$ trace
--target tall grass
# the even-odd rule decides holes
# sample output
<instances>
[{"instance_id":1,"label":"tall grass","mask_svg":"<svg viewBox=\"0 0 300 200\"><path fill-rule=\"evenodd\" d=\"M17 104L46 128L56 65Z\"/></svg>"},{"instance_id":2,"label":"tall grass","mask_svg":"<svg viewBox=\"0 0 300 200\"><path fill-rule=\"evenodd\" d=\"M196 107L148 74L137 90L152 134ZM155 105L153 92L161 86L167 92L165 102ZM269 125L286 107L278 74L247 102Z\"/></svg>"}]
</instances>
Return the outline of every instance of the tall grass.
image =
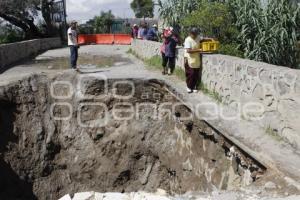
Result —
<instances>
[{"instance_id":1,"label":"tall grass","mask_svg":"<svg viewBox=\"0 0 300 200\"><path fill-rule=\"evenodd\" d=\"M240 47L243 51L245 57L253 60L267 62L273 64L292 67L296 67L298 55L297 48L297 42L300 38L300 6L292 5L288 0L270 0L266 7L262 6L260 0L230 0L231 9L234 13L236 20L236 26L240 29L239 40Z\"/></svg>"}]
</instances>

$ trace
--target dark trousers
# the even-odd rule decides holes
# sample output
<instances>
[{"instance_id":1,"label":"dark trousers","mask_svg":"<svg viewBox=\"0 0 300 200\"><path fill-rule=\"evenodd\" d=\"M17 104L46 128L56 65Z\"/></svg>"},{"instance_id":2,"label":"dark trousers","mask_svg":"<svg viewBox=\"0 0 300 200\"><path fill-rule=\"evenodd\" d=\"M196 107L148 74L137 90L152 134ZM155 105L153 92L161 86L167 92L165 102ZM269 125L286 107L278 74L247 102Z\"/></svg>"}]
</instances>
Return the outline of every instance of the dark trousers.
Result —
<instances>
[{"instance_id":1,"label":"dark trousers","mask_svg":"<svg viewBox=\"0 0 300 200\"><path fill-rule=\"evenodd\" d=\"M186 79L187 87L192 90L196 89L197 84L200 80L201 82L201 69L199 68L191 68L188 63L187 59L185 59L184 64L185 62L185 67Z\"/></svg>"},{"instance_id":2,"label":"dark trousers","mask_svg":"<svg viewBox=\"0 0 300 200\"><path fill-rule=\"evenodd\" d=\"M71 52L70 57L71 68L75 68L77 67L78 53L78 47L76 46L70 46L70 54Z\"/></svg>"},{"instance_id":3,"label":"dark trousers","mask_svg":"<svg viewBox=\"0 0 300 200\"><path fill-rule=\"evenodd\" d=\"M170 68L172 72L174 71L176 62L176 58L174 57L167 57L163 52L162 55L162 65L164 68L165 69L166 67Z\"/></svg>"}]
</instances>

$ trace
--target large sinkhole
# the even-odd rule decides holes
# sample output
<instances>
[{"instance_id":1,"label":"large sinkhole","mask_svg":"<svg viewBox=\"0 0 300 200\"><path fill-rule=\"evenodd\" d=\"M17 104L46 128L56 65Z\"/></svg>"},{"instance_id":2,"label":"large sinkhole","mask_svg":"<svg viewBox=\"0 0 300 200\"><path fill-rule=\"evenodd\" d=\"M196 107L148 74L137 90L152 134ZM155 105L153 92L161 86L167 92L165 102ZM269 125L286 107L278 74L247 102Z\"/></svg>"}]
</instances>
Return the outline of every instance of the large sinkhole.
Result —
<instances>
[{"instance_id":1,"label":"large sinkhole","mask_svg":"<svg viewBox=\"0 0 300 200\"><path fill-rule=\"evenodd\" d=\"M109 192L132 192L141 190L151 192L155 191L159 188L166 190L171 194L180 194L190 191L211 191L215 189L233 189L253 183L263 175L265 168L204 121L192 117L192 112L176 98L169 91L163 82L156 80L129 80L107 79L101 76L87 75L64 74L52 79L42 75L34 75L16 83L0 87L0 199L16 199L20 200L37 199L56 199L66 194L86 191Z\"/></svg>"}]
</instances>

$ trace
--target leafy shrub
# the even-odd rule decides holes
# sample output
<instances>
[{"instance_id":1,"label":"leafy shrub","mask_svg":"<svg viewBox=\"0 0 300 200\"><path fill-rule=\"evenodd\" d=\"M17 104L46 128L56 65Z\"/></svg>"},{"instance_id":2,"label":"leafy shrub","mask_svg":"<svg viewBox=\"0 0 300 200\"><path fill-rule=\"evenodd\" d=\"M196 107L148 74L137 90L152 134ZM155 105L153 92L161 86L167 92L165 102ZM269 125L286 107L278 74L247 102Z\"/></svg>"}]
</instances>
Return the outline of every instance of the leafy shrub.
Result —
<instances>
[{"instance_id":1,"label":"leafy shrub","mask_svg":"<svg viewBox=\"0 0 300 200\"><path fill-rule=\"evenodd\" d=\"M239 45L235 43L230 43L232 44L221 44L218 53L227 55L234 56L242 58L244 57L243 54L244 53L240 50L239 49Z\"/></svg>"},{"instance_id":2,"label":"leafy shrub","mask_svg":"<svg viewBox=\"0 0 300 200\"><path fill-rule=\"evenodd\" d=\"M236 39L238 32L235 25L234 26L233 17L231 13L230 13L228 4L224 3L213 2L209 2L203 1L200 5L198 9L194 11L188 16L184 19L182 24L186 30L190 27L195 26L201 29L201 30L205 35L218 38L221 42L226 43L230 43Z\"/></svg>"},{"instance_id":3,"label":"leafy shrub","mask_svg":"<svg viewBox=\"0 0 300 200\"><path fill-rule=\"evenodd\" d=\"M7 43L11 43L20 41L24 40L25 37L23 32L17 28L11 25L7 24L6 25L2 25L0 28L1 28L0 37L0 44Z\"/></svg>"}]
</instances>

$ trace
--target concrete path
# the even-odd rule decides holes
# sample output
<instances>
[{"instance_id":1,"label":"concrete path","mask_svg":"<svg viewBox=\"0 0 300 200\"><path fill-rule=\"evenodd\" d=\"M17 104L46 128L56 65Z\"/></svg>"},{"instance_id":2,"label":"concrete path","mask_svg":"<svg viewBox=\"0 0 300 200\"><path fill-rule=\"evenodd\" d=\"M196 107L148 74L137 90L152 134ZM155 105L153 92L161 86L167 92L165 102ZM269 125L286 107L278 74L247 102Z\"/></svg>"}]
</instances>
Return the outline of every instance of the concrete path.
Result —
<instances>
[{"instance_id":1,"label":"concrete path","mask_svg":"<svg viewBox=\"0 0 300 200\"><path fill-rule=\"evenodd\" d=\"M200 194L186 194L181 196L171 197L163 193L166 193L160 189L157 193L153 194L148 193L144 192L139 192L127 194L121 193L105 193L87 192L79 193L75 194L73 198L68 194L58 200L258 200L256 199L265 200L298 200L299 196L292 196L284 198L276 197L266 197L260 198L256 195L252 195L243 193L229 192L224 193L218 192L214 192L210 195Z\"/></svg>"},{"instance_id":2,"label":"concrete path","mask_svg":"<svg viewBox=\"0 0 300 200\"><path fill-rule=\"evenodd\" d=\"M210 103L218 105L218 110L227 116L234 116L236 113L224 105L220 105L212 98L207 96L201 92L194 94L187 94L185 83L174 76L164 76L158 71L151 71L147 70L143 62L126 53L131 46L83 46L80 50L80 55L88 54L91 55L114 56L118 56L123 58L127 58L127 62L120 63L116 63L111 67L98 69L97 74L101 74L106 76L111 79L116 78L131 78L154 79L162 79L169 85L171 90L184 102L209 123L237 145L268 168L273 170L269 175L271 181L274 174L280 176L279 185L281 180L283 185L290 185L300 191L300 152L297 151L283 141L278 141L270 136L263 130L259 128L252 122L241 119L237 120L226 120L220 115L216 118L212 119L211 109L204 107L198 108L194 105L203 105L203 103ZM55 74L65 72L61 70L54 70L50 69L45 66L31 63L19 65L12 68L0 76L0 85L9 82L17 80L25 76L38 73L44 73L50 76L54 76ZM69 48L61 48L63 49L50 50L35 59L43 59L48 58L55 59L61 57L69 57ZM81 69L91 72L96 69L91 68L87 69Z\"/></svg>"}]
</instances>

